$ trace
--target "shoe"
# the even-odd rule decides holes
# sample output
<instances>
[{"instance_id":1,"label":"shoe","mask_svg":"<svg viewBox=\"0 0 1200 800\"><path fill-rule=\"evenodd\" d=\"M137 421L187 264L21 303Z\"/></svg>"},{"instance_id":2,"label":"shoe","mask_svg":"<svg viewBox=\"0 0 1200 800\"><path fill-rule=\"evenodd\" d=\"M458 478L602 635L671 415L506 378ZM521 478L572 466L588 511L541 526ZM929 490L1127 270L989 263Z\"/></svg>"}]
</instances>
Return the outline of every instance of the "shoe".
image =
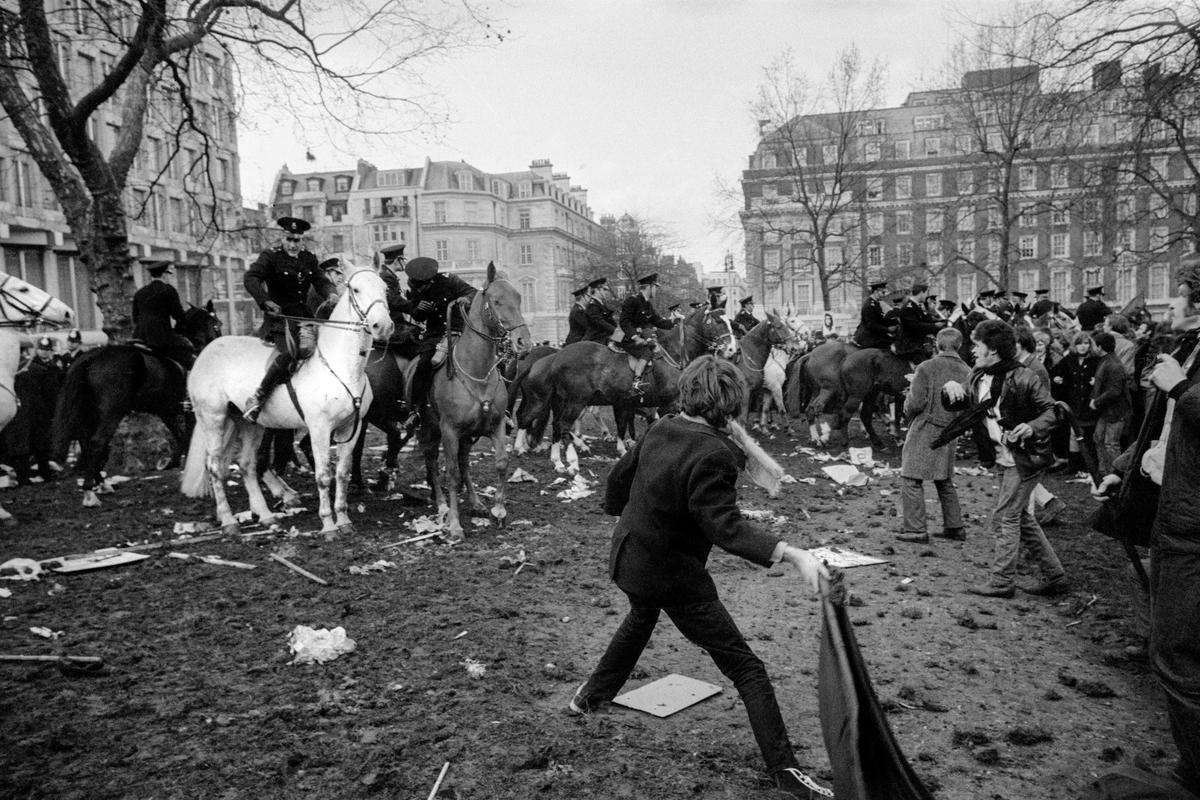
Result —
<instances>
[{"instance_id":1,"label":"shoe","mask_svg":"<svg viewBox=\"0 0 1200 800\"><path fill-rule=\"evenodd\" d=\"M786 768L773 773L776 788L794 797L806 800L816 800L816 798L834 798L832 790L822 786L805 773L797 768Z\"/></svg>"},{"instance_id":2,"label":"shoe","mask_svg":"<svg viewBox=\"0 0 1200 800\"><path fill-rule=\"evenodd\" d=\"M247 399L243 416L245 420L251 423L256 423L261 412L262 402L256 394Z\"/></svg>"},{"instance_id":3,"label":"shoe","mask_svg":"<svg viewBox=\"0 0 1200 800\"><path fill-rule=\"evenodd\" d=\"M901 533L896 535L896 540L904 542L926 544L930 543L930 536L926 533Z\"/></svg>"},{"instance_id":4,"label":"shoe","mask_svg":"<svg viewBox=\"0 0 1200 800\"><path fill-rule=\"evenodd\" d=\"M1053 497L1034 517L1040 526L1047 526L1053 524L1066 509L1065 503L1057 497Z\"/></svg>"},{"instance_id":5,"label":"shoe","mask_svg":"<svg viewBox=\"0 0 1200 800\"><path fill-rule=\"evenodd\" d=\"M932 535L937 538L945 539L955 541L966 541L965 528L961 527L955 528L946 528L940 532L936 532Z\"/></svg>"},{"instance_id":6,"label":"shoe","mask_svg":"<svg viewBox=\"0 0 1200 800\"><path fill-rule=\"evenodd\" d=\"M1035 585L1027 587L1023 586L1021 588L1024 593L1037 596L1057 596L1067 593L1070 589L1070 583L1065 575L1054 579L1045 581Z\"/></svg>"},{"instance_id":7,"label":"shoe","mask_svg":"<svg viewBox=\"0 0 1200 800\"><path fill-rule=\"evenodd\" d=\"M566 711L568 715L576 717L584 715L592 711L587 699L582 693L586 685L586 682L579 686L569 703Z\"/></svg>"},{"instance_id":8,"label":"shoe","mask_svg":"<svg viewBox=\"0 0 1200 800\"><path fill-rule=\"evenodd\" d=\"M1012 585L1006 586L1000 586L990 583L986 583L968 587L967 592L973 594L986 597L991 597L1009 599L1015 597L1015 589Z\"/></svg>"}]
</instances>

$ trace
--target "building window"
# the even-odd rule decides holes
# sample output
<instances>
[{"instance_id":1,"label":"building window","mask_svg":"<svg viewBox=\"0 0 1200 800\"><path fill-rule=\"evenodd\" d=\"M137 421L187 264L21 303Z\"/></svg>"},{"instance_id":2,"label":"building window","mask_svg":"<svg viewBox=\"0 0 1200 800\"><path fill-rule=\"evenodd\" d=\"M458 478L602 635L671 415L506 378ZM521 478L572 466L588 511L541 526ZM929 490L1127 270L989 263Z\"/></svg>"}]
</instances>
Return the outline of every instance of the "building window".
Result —
<instances>
[{"instance_id":1,"label":"building window","mask_svg":"<svg viewBox=\"0 0 1200 800\"><path fill-rule=\"evenodd\" d=\"M523 208L518 210L518 227L522 230L526 230L531 228L531 210L527 208Z\"/></svg>"},{"instance_id":2,"label":"building window","mask_svg":"<svg viewBox=\"0 0 1200 800\"><path fill-rule=\"evenodd\" d=\"M973 149L972 142L972 136L968 135L955 135L955 153L964 155L972 153Z\"/></svg>"},{"instance_id":3,"label":"building window","mask_svg":"<svg viewBox=\"0 0 1200 800\"><path fill-rule=\"evenodd\" d=\"M1099 256L1102 252L1102 236L1099 231L1085 230L1083 233L1083 239L1082 256Z\"/></svg>"},{"instance_id":4,"label":"building window","mask_svg":"<svg viewBox=\"0 0 1200 800\"><path fill-rule=\"evenodd\" d=\"M904 175L902 176L897 176L895 180L896 194L896 199L904 199L911 198L912 194L912 180L911 176Z\"/></svg>"},{"instance_id":5,"label":"building window","mask_svg":"<svg viewBox=\"0 0 1200 800\"><path fill-rule=\"evenodd\" d=\"M931 197L936 197L942 195L942 175L939 173L928 173L925 177L925 182L926 196Z\"/></svg>"},{"instance_id":6,"label":"building window","mask_svg":"<svg viewBox=\"0 0 1200 800\"><path fill-rule=\"evenodd\" d=\"M1088 198L1084 200L1082 208L1082 218L1085 222L1094 223L1099 221L1101 208L1100 201L1098 198Z\"/></svg>"},{"instance_id":7,"label":"building window","mask_svg":"<svg viewBox=\"0 0 1200 800\"><path fill-rule=\"evenodd\" d=\"M1117 199L1115 206L1115 216L1118 221L1128 221L1132 219L1133 215L1134 202L1132 197L1124 196Z\"/></svg>"},{"instance_id":8,"label":"building window","mask_svg":"<svg viewBox=\"0 0 1200 800\"><path fill-rule=\"evenodd\" d=\"M958 187L958 194L962 195L974 193L975 189L974 182L974 172L971 170L960 170L957 175Z\"/></svg>"},{"instance_id":9,"label":"building window","mask_svg":"<svg viewBox=\"0 0 1200 800\"><path fill-rule=\"evenodd\" d=\"M1169 156L1155 156L1150 158L1150 165L1152 174L1165 181L1169 176Z\"/></svg>"},{"instance_id":10,"label":"building window","mask_svg":"<svg viewBox=\"0 0 1200 800\"><path fill-rule=\"evenodd\" d=\"M1051 188L1066 188L1068 185L1068 166L1065 164L1055 164L1050 166Z\"/></svg>"},{"instance_id":11,"label":"building window","mask_svg":"<svg viewBox=\"0 0 1200 800\"><path fill-rule=\"evenodd\" d=\"M914 130L935 130L944 127L944 115L926 115L924 116L918 116L914 118Z\"/></svg>"},{"instance_id":12,"label":"building window","mask_svg":"<svg viewBox=\"0 0 1200 800\"><path fill-rule=\"evenodd\" d=\"M536 281L532 278L527 277L522 279L520 283L521 289L521 297L525 308L530 312L536 312L538 308L536 289Z\"/></svg>"},{"instance_id":13,"label":"building window","mask_svg":"<svg viewBox=\"0 0 1200 800\"><path fill-rule=\"evenodd\" d=\"M350 191L351 183L351 178L347 176L339 176L335 178L335 192L342 193Z\"/></svg>"},{"instance_id":14,"label":"building window","mask_svg":"<svg viewBox=\"0 0 1200 800\"><path fill-rule=\"evenodd\" d=\"M967 235L961 235L957 238L956 247L956 251L960 257L970 260L974 257L975 240L973 236Z\"/></svg>"},{"instance_id":15,"label":"building window","mask_svg":"<svg viewBox=\"0 0 1200 800\"><path fill-rule=\"evenodd\" d=\"M837 164L839 153L838 145L834 144L832 145L824 145L822 148L822 153L823 163L828 164Z\"/></svg>"},{"instance_id":16,"label":"building window","mask_svg":"<svg viewBox=\"0 0 1200 800\"><path fill-rule=\"evenodd\" d=\"M1148 270L1148 298L1154 300L1162 300L1168 298L1170 289L1168 279L1168 268L1164 265L1153 265Z\"/></svg>"},{"instance_id":17,"label":"building window","mask_svg":"<svg viewBox=\"0 0 1200 800\"><path fill-rule=\"evenodd\" d=\"M1082 276L1085 288L1103 285L1103 269L1099 267L1094 267L1083 270Z\"/></svg>"},{"instance_id":18,"label":"building window","mask_svg":"<svg viewBox=\"0 0 1200 800\"><path fill-rule=\"evenodd\" d=\"M158 161L159 154L158 141L151 138L150 143L150 151L154 160L151 167L157 172L160 168ZM280 182L279 190L279 194L286 197L292 195L294 190L294 181L285 180Z\"/></svg>"},{"instance_id":19,"label":"building window","mask_svg":"<svg viewBox=\"0 0 1200 800\"><path fill-rule=\"evenodd\" d=\"M1070 300L1073 294L1073 289L1070 272L1065 269L1056 269L1051 271L1050 276L1050 280L1051 298L1061 302L1066 302Z\"/></svg>"},{"instance_id":20,"label":"building window","mask_svg":"<svg viewBox=\"0 0 1200 800\"><path fill-rule=\"evenodd\" d=\"M975 211L972 205L967 204L959 206L955 209L955 227L958 232L969 232L974 230L973 220Z\"/></svg>"},{"instance_id":21,"label":"building window","mask_svg":"<svg viewBox=\"0 0 1200 800\"><path fill-rule=\"evenodd\" d=\"M867 249L867 263L869 267L878 267L882 266L882 248L877 245L870 245Z\"/></svg>"},{"instance_id":22,"label":"building window","mask_svg":"<svg viewBox=\"0 0 1200 800\"><path fill-rule=\"evenodd\" d=\"M471 238L473 239L467 239L467 258L469 262L475 262L479 260L479 240Z\"/></svg>"},{"instance_id":23,"label":"building window","mask_svg":"<svg viewBox=\"0 0 1200 800\"><path fill-rule=\"evenodd\" d=\"M895 233L903 235L910 234L912 227L912 216L910 211L897 211L895 218Z\"/></svg>"},{"instance_id":24,"label":"building window","mask_svg":"<svg viewBox=\"0 0 1200 800\"><path fill-rule=\"evenodd\" d=\"M937 239L931 239L926 241L926 262L929 267L937 267L942 265L943 261L942 242Z\"/></svg>"},{"instance_id":25,"label":"building window","mask_svg":"<svg viewBox=\"0 0 1200 800\"><path fill-rule=\"evenodd\" d=\"M912 266L913 261L913 248L911 243L904 242L898 245L898 265L902 267Z\"/></svg>"},{"instance_id":26,"label":"building window","mask_svg":"<svg viewBox=\"0 0 1200 800\"><path fill-rule=\"evenodd\" d=\"M991 152L998 153L1005 152L1004 143L1002 135L998 132L989 132L986 136L986 150Z\"/></svg>"},{"instance_id":27,"label":"building window","mask_svg":"<svg viewBox=\"0 0 1200 800\"><path fill-rule=\"evenodd\" d=\"M1036 167L1030 166L1021 166L1018 172L1018 185L1020 190L1035 190L1037 187L1037 171Z\"/></svg>"},{"instance_id":28,"label":"building window","mask_svg":"<svg viewBox=\"0 0 1200 800\"><path fill-rule=\"evenodd\" d=\"M1135 234L1133 229L1128 228L1118 230L1116 238L1116 246L1117 250L1123 252L1133 250L1135 245Z\"/></svg>"},{"instance_id":29,"label":"building window","mask_svg":"<svg viewBox=\"0 0 1200 800\"><path fill-rule=\"evenodd\" d=\"M1001 245L1000 237L994 236L988 239L987 255L988 263L998 265L1000 261Z\"/></svg>"},{"instance_id":30,"label":"building window","mask_svg":"<svg viewBox=\"0 0 1200 800\"><path fill-rule=\"evenodd\" d=\"M474 201L467 201L464 205L465 223L478 223L478 203Z\"/></svg>"},{"instance_id":31,"label":"building window","mask_svg":"<svg viewBox=\"0 0 1200 800\"><path fill-rule=\"evenodd\" d=\"M1050 239L1050 257L1055 258L1064 259L1068 257L1068 235L1065 233L1052 233Z\"/></svg>"},{"instance_id":32,"label":"building window","mask_svg":"<svg viewBox=\"0 0 1200 800\"><path fill-rule=\"evenodd\" d=\"M940 137L933 136L935 137L925 137L924 142L924 153L926 157L935 157L941 155L941 142Z\"/></svg>"},{"instance_id":33,"label":"building window","mask_svg":"<svg viewBox=\"0 0 1200 800\"><path fill-rule=\"evenodd\" d=\"M533 246L530 244L521 244L519 252L519 264L524 266L533 265Z\"/></svg>"},{"instance_id":34,"label":"building window","mask_svg":"<svg viewBox=\"0 0 1200 800\"><path fill-rule=\"evenodd\" d=\"M972 272L959 274L956 279L957 299L960 303L965 303L972 302L976 294L976 274Z\"/></svg>"},{"instance_id":35,"label":"building window","mask_svg":"<svg viewBox=\"0 0 1200 800\"><path fill-rule=\"evenodd\" d=\"M882 119L873 119L869 120L862 120L858 122L856 127L858 136L883 135L886 131L886 120Z\"/></svg>"},{"instance_id":36,"label":"building window","mask_svg":"<svg viewBox=\"0 0 1200 800\"><path fill-rule=\"evenodd\" d=\"M775 151L765 151L760 154L760 163L759 165L761 169L775 169L777 164L777 159Z\"/></svg>"},{"instance_id":37,"label":"building window","mask_svg":"<svg viewBox=\"0 0 1200 800\"><path fill-rule=\"evenodd\" d=\"M448 240L435 240L435 258L440 262L445 262L449 260L448 244Z\"/></svg>"},{"instance_id":38,"label":"building window","mask_svg":"<svg viewBox=\"0 0 1200 800\"><path fill-rule=\"evenodd\" d=\"M883 198L882 181L882 177L869 177L866 182L866 196L867 200L880 200Z\"/></svg>"},{"instance_id":39,"label":"building window","mask_svg":"<svg viewBox=\"0 0 1200 800\"><path fill-rule=\"evenodd\" d=\"M1069 225L1069 209L1066 207L1060 207L1056 206L1051 209L1051 224L1057 226Z\"/></svg>"},{"instance_id":40,"label":"building window","mask_svg":"<svg viewBox=\"0 0 1200 800\"><path fill-rule=\"evenodd\" d=\"M1039 287L1040 271L1035 269L1018 270L1018 290L1031 294Z\"/></svg>"},{"instance_id":41,"label":"building window","mask_svg":"<svg viewBox=\"0 0 1200 800\"><path fill-rule=\"evenodd\" d=\"M866 215L867 233L871 236L880 236L883 232L883 217L882 213L874 212Z\"/></svg>"},{"instance_id":42,"label":"building window","mask_svg":"<svg viewBox=\"0 0 1200 800\"><path fill-rule=\"evenodd\" d=\"M1022 259L1032 259L1037 257L1037 235L1024 235L1019 237L1019 245L1018 243L1019 257Z\"/></svg>"},{"instance_id":43,"label":"building window","mask_svg":"<svg viewBox=\"0 0 1200 800\"><path fill-rule=\"evenodd\" d=\"M894 144L894 157L899 160L908 160L911 156L911 144L910 140L905 139L903 140L897 140Z\"/></svg>"},{"instance_id":44,"label":"building window","mask_svg":"<svg viewBox=\"0 0 1200 800\"><path fill-rule=\"evenodd\" d=\"M868 162L874 162L879 160L881 156L881 148L880 143L876 141L864 143L863 152L864 160Z\"/></svg>"},{"instance_id":45,"label":"building window","mask_svg":"<svg viewBox=\"0 0 1200 800\"><path fill-rule=\"evenodd\" d=\"M1148 209L1152 217L1159 219L1165 218L1168 214L1168 207L1166 199L1158 193L1154 193L1149 196L1148 203Z\"/></svg>"},{"instance_id":46,"label":"building window","mask_svg":"<svg viewBox=\"0 0 1200 800\"><path fill-rule=\"evenodd\" d=\"M345 237L341 234L333 234L331 237L331 242L330 247L333 252L342 252L345 248Z\"/></svg>"},{"instance_id":47,"label":"building window","mask_svg":"<svg viewBox=\"0 0 1200 800\"><path fill-rule=\"evenodd\" d=\"M445 223L447 220L446 201L434 201L434 223Z\"/></svg>"},{"instance_id":48,"label":"building window","mask_svg":"<svg viewBox=\"0 0 1200 800\"><path fill-rule=\"evenodd\" d=\"M1115 283L1114 287L1115 299L1118 304L1123 306L1133 299L1136 292L1136 278L1134 269L1131 267L1118 267L1115 272Z\"/></svg>"},{"instance_id":49,"label":"building window","mask_svg":"<svg viewBox=\"0 0 1200 800\"><path fill-rule=\"evenodd\" d=\"M999 207L995 204L987 206L987 227L991 230L999 229L1001 226L1001 216Z\"/></svg>"},{"instance_id":50,"label":"building window","mask_svg":"<svg viewBox=\"0 0 1200 800\"><path fill-rule=\"evenodd\" d=\"M1100 139L1099 126L1096 124L1091 124L1086 129L1084 139L1085 144L1094 146L1100 144Z\"/></svg>"},{"instance_id":51,"label":"building window","mask_svg":"<svg viewBox=\"0 0 1200 800\"><path fill-rule=\"evenodd\" d=\"M1037 212L1034 204L1022 204L1019 209L1019 219L1018 224L1022 227L1035 227L1037 224Z\"/></svg>"},{"instance_id":52,"label":"building window","mask_svg":"<svg viewBox=\"0 0 1200 800\"><path fill-rule=\"evenodd\" d=\"M309 192L318 192L322 191L322 180L318 178L308 178L306 182L306 190Z\"/></svg>"},{"instance_id":53,"label":"building window","mask_svg":"<svg viewBox=\"0 0 1200 800\"><path fill-rule=\"evenodd\" d=\"M405 240L400 230L398 225L388 223L386 224L371 224L372 241L376 244L386 244Z\"/></svg>"},{"instance_id":54,"label":"building window","mask_svg":"<svg viewBox=\"0 0 1200 800\"><path fill-rule=\"evenodd\" d=\"M1150 229L1150 238L1149 245L1151 250L1160 250L1166 248L1169 244L1169 229L1165 227L1155 227Z\"/></svg>"},{"instance_id":55,"label":"building window","mask_svg":"<svg viewBox=\"0 0 1200 800\"><path fill-rule=\"evenodd\" d=\"M931 209L926 211L926 233L940 233L943 229L944 215L942 209Z\"/></svg>"}]
</instances>

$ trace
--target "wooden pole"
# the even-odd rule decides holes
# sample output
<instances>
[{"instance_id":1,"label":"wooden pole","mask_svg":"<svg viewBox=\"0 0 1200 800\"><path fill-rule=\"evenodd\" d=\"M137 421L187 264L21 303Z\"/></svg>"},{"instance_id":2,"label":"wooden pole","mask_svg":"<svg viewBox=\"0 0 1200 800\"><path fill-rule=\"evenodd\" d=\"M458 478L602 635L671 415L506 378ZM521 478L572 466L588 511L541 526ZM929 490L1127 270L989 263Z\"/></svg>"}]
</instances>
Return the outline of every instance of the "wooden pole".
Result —
<instances>
[{"instance_id":1,"label":"wooden pole","mask_svg":"<svg viewBox=\"0 0 1200 800\"><path fill-rule=\"evenodd\" d=\"M62 656L50 655L26 655L0 654L0 662L59 662L63 661L86 664L103 664L103 659L99 657L60 655Z\"/></svg>"},{"instance_id":2,"label":"wooden pole","mask_svg":"<svg viewBox=\"0 0 1200 800\"><path fill-rule=\"evenodd\" d=\"M287 559L272 552L269 557L273 560L281 564L300 575L320 584L327 586L329 582L298 566Z\"/></svg>"},{"instance_id":3,"label":"wooden pole","mask_svg":"<svg viewBox=\"0 0 1200 800\"><path fill-rule=\"evenodd\" d=\"M434 800L438 792L450 766L450 761L445 762L435 783L432 788L427 800Z\"/></svg>"}]
</instances>

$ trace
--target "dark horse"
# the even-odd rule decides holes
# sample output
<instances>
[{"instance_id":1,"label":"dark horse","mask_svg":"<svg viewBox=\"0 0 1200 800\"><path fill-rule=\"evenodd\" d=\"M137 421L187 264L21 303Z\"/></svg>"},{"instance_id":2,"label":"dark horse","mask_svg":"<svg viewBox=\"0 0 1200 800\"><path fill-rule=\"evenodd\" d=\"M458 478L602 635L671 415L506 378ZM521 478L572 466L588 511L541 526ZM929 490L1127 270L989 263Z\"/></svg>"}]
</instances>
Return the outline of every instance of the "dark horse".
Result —
<instances>
[{"instance_id":1,"label":"dark horse","mask_svg":"<svg viewBox=\"0 0 1200 800\"><path fill-rule=\"evenodd\" d=\"M58 402L55 419L56 453L66 453L72 441L80 441L79 469L83 472L84 506L92 507L100 505L95 491L108 458L110 441L123 418L132 411L158 416L174 439L169 467L179 466L188 433L185 422L186 374L183 366L136 345L116 344L89 351L77 359L68 370ZM210 301L205 307L189 307L175 330L192 342L197 352L221 334L221 324Z\"/></svg>"},{"instance_id":2,"label":"dark horse","mask_svg":"<svg viewBox=\"0 0 1200 800\"><path fill-rule=\"evenodd\" d=\"M639 409L669 406L678 399L677 383L682 366L696 356L713 351L731 355L734 341L725 314L698 309L673 329L658 332L659 348L647 375L651 379L649 388L642 397L633 398L630 391L633 375L626 355L613 353L604 345L593 342L577 342L536 363L523 383L523 401L518 414L518 428L531 432L531 444L537 444L532 437L544 424L545 414L553 412L552 462L559 471L577 470L578 462L570 434L575 422L588 405L611 405L617 428L618 451L622 453L632 440L634 419Z\"/></svg>"},{"instance_id":3,"label":"dark horse","mask_svg":"<svg viewBox=\"0 0 1200 800\"><path fill-rule=\"evenodd\" d=\"M862 348L836 339L820 345L797 362L797 375L789 381L790 411L796 417L803 408L808 418L811 441L815 444L827 445L833 436L830 426L820 420L821 415L833 408L835 415L833 429L848 441L847 425L857 410L866 433L873 447L883 447L873 427L873 420L881 393L897 399L907 389L913 366L911 362L886 350L875 348Z\"/></svg>"}]
</instances>

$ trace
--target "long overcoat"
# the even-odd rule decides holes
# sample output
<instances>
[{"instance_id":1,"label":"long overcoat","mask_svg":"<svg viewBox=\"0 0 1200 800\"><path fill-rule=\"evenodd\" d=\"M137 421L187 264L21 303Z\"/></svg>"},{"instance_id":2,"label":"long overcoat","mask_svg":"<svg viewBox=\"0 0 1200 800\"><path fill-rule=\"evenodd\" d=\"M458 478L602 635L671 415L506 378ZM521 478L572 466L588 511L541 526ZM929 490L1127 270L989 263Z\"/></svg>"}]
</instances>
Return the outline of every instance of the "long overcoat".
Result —
<instances>
[{"instance_id":1,"label":"long overcoat","mask_svg":"<svg viewBox=\"0 0 1200 800\"><path fill-rule=\"evenodd\" d=\"M909 421L909 428L902 450L901 477L924 480L944 480L953 477L954 443L932 450L931 443L954 418L957 414L946 409L941 402L941 390L948 381L956 381L966 387L971 370L957 353L941 352L917 366L904 407L904 412Z\"/></svg>"}]
</instances>

